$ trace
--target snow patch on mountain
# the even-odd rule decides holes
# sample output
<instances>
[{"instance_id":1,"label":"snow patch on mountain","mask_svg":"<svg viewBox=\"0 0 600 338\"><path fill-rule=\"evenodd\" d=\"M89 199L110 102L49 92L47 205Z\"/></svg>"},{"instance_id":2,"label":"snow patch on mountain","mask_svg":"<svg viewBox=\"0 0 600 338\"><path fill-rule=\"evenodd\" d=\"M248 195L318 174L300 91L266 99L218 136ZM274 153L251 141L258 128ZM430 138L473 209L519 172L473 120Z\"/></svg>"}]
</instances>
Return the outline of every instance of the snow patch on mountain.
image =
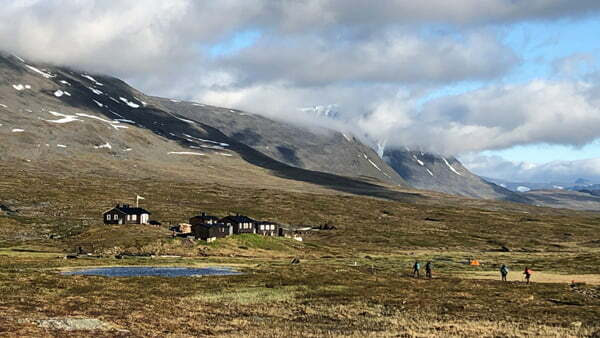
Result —
<instances>
[{"instance_id":1,"label":"snow patch on mountain","mask_svg":"<svg viewBox=\"0 0 600 338\"><path fill-rule=\"evenodd\" d=\"M372 160L368 159L367 159L371 164L372 165L377 169L377 170L382 171Z\"/></svg>"},{"instance_id":2,"label":"snow patch on mountain","mask_svg":"<svg viewBox=\"0 0 600 338\"><path fill-rule=\"evenodd\" d=\"M340 114L338 113L339 105L337 104L329 104L327 105L317 105L310 107L299 108L300 111L306 113L311 113L319 117L323 117L333 119L338 119Z\"/></svg>"},{"instance_id":3,"label":"snow patch on mountain","mask_svg":"<svg viewBox=\"0 0 600 338\"><path fill-rule=\"evenodd\" d=\"M524 186L520 186L515 189L519 192L526 192L531 191L531 188Z\"/></svg>"},{"instance_id":4,"label":"snow patch on mountain","mask_svg":"<svg viewBox=\"0 0 600 338\"><path fill-rule=\"evenodd\" d=\"M14 54L11 55L18 60L23 63L25 63L25 60L22 58Z\"/></svg>"},{"instance_id":5,"label":"snow patch on mountain","mask_svg":"<svg viewBox=\"0 0 600 338\"><path fill-rule=\"evenodd\" d=\"M53 75L49 73L43 71L35 67L26 64L26 67L32 71L39 74L48 79L55 77L57 75Z\"/></svg>"},{"instance_id":6,"label":"snow patch on mountain","mask_svg":"<svg viewBox=\"0 0 600 338\"><path fill-rule=\"evenodd\" d=\"M31 86L29 85L17 84L13 84L12 86L15 90L20 91L27 89L31 89Z\"/></svg>"},{"instance_id":7,"label":"snow patch on mountain","mask_svg":"<svg viewBox=\"0 0 600 338\"><path fill-rule=\"evenodd\" d=\"M181 134L187 138L193 139L199 141L207 143L211 143L216 144L223 147L228 147L229 145L229 144L205 139L194 137L190 135L183 133L185 134Z\"/></svg>"},{"instance_id":8,"label":"snow patch on mountain","mask_svg":"<svg viewBox=\"0 0 600 338\"><path fill-rule=\"evenodd\" d=\"M132 120L126 119L115 119L115 121L123 122L125 123L136 124L136 122Z\"/></svg>"},{"instance_id":9,"label":"snow patch on mountain","mask_svg":"<svg viewBox=\"0 0 600 338\"><path fill-rule=\"evenodd\" d=\"M16 133L20 133L25 131L26 130L22 129L15 128L11 130L11 132Z\"/></svg>"},{"instance_id":10,"label":"snow patch on mountain","mask_svg":"<svg viewBox=\"0 0 600 338\"><path fill-rule=\"evenodd\" d=\"M183 155L192 155L201 156L205 156L205 154L204 153L190 152L168 152L168 154Z\"/></svg>"},{"instance_id":11,"label":"snow patch on mountain","mask_svg":"<svg viewBox=\"0 0 600 338\"><path fill-rule=\"evenodd\" d=\"M89 75L85 74L81 74L81 76L91 81L95 84L99 86L103 86L104 85L96 80L96 79Z\"/></svg>"},{"instance_id":12,"label":"snow patch on mountain","mask_svg":"<svg viewBox=\"0 0 600 338\"><path fill-rule=\"evenodd\" d=\"M81 113L77 113L76 115L82 117L86 117L98 120L102 122L107 123L112 127L118 130L118 129L123 128L121 129L126 129L129 127L121 125L120 125L119 121L113 121L104 119L97 116L86 114Z\"/></svg>"},{"instance_id":13,"label":"snow patch on mountain","mask_svg":"<svg viewBox=\"0 0 600 338\"><path fill-rule=\"evenodd\" d=\"M446 158L442 157L443 160L450 170L456 174L460 176L462 176L462 174L458 172L455 168L453 168L447 160Z\"/></svg>"},{"instance_id":14,"label":"snow patch on mountain","mask_svg":"<svg viewBox=\"0 0 600 338\"><path fill-rule=\"evenodd\" d=\"M112 146L108 142L106 143L101 145L95 146L93 147L96 149L101 149L103 148L112 149Z\"/></svg>"},{"instance_id":15,"label":"snow patch on mountain","mask_svg":"<svg viewBox=\"0 0 600 338\"><path fill-rule=\"evenodd\" d=\"M52 111L47 112L54 116L61 117L60 119L56 120L44 120L44 121L52 123L63 124L72 122L77 121L81 121L74 115L69 115L56 112Z\"/></svg>"},{"instance_id":16,"label":"snow patch on mountain","mask_svg":"<svg viewBox=\"0 0 600 338\"><path fill-rule=\"evenodd\" d=\"M103 92L97 89L92 87L88 87L94 94L98 95L102 95L103 93Z\"/></svg>"},{"instance_id":17,"label":"snow patch on mountain","mask_svg":"<svg viewBox=\"0 0 600 338\"><path fill-rule=\"evenodd\" d=\"M385 150L386 144L387 143L384 139L384 141L381 141L377 142L376 147L376 152L380 158L383 158Z\"/></svg>"},{"instance_id":18,"label":"snow patch on mountain","mask_svg":"<svg viewBox=\"0 0 600 338\"><path fill-rule=\"evenodd\" d=\"M133 102L128 100L127 98L122 97L118 98L123 102L125 103L132 108L138 108L141 106Z\"/></svg>"}]
</instances>

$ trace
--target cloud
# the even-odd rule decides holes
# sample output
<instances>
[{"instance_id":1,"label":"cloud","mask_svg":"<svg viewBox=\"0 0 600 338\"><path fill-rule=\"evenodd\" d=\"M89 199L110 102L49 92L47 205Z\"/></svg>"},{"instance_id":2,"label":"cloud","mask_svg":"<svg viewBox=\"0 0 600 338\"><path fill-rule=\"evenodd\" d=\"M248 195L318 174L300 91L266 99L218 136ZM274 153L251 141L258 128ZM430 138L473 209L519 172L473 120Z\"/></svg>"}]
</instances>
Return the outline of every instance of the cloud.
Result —
<instances>
[{"instance_id":1,"label":"cloud","mask_svg":"<svg viewBox=\"0 0 600 338\"><path fill-rule=\"evenodd\" d=\"M288 85L305 86L322 86L334 83L403 83L408 84L431 83L444 83L469 80L494 78L507 72L519 60L513 51L501 44L493 34L472 33L458 39L454 36L423 37L413 34L400 31L383 33L363 42L350 41L313 36L305 36L289 39L263 39L255 45L222 61L220 65L238 75L241 83L265 83L280 81Z\"/></svg>"},{"instance_id":2,"label":"cloud","mask_svg":"<svg viewBox=\"0 0 600 338\"><path fill-rule=\"evenodd\" d=\"M389 143L406 145L449 154L457 154L475 151L507 148L516 145L543 143L581 146L600 137L600 98L597 85L585 82L554 82L546 80L535 80L524 84L492 86L458 95L444 97L430 101L419 108L416 104L409 105L392 101L381 104L364 123L368 123L372 120L389 120L395 127L388 129L386 136Z\"/></svg>"},{"instance_id":3,"label":"cloud","mask_svg":"<svg viewBox=\"0 0 600 338\"><path fill-rule=\"evenodd\" d=\"M559 58L552 62L552 66L554 73L558 75L558 76L570 78L575 77L579 75L589 73L591 69L597 66L597 57L592 53L575 53L565 57Z\"/></svg>"},{"instance_id":4,"label":"cloud","mask_svg":"<svg viewBox=\"0 0 600 338\"><path fill-rule=\"evenodd\" d=\"M461 160L465 166L477 174L486 177L502 179L512 182L555 183L574 183L575 179L580 178L586 179L595 182L600 182L600 158L596 158L571 161L557 161L541 164L536 164L525 162L515 162L506 160L498 156L494 156L474 155L469 155L461 156Z\"/></svg>"}]
</instances>

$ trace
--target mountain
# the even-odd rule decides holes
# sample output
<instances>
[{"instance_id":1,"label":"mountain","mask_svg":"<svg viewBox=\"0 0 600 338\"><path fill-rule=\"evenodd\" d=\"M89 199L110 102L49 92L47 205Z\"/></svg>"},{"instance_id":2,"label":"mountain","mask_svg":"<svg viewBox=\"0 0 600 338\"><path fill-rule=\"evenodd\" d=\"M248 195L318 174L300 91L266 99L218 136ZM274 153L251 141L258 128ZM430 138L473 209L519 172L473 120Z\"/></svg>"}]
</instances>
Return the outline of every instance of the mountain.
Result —
<instances>
[{"instance_id":1,"label":"mountain","mask_svg":"<svg viewBox=\"0 0 600 338\"><path fill-rule=\"evenodd\" d=\"M4 140L0 145L0 160L68 171L86 170L100 173L107 168L128 173L133 166L145 174L189 176L205 174L226 176L238 170L265 170L281 178L304 181L348 191L380 184L429 190L472 197L527 202L523 196L481 179L464 168L457 159L407 150L388 149L383 153L385 161L371 148L353 136L322 128L305 128L238 110L145 95L117 78L89 73L64 67L32 63L11 55L0 55L0 136ZM314 107L315 113L329 115L334 114L334 107Z\"/></svg>"},{"instance_id":2,"label":"mountain","mask_svg":"<svg viewBox=\"0 0 600 338\"><path fill-rule=\"evenodd\" d=\"M507 180L500 179L488 177L482 177L487 181L492 182L502 187L510 190L516 192L526 192L532 190L558 190L569 189L569 183L563 182L552 182L548 183L538 182L514 182Z\"/></svg>"},{"instance_id":3,"label":"mountain","mask_svg":"<svg viewBox=\"0 0 600 338\"><path fill-rule=\"evenodd\" d=\"M510 191L493 183L487 181L472 173L461 164L457 159L452 157L448 158L440 155L405 149L385 149L384 154L384 159L400 176L412 186L418 189L431 190L451 194L488 199L499 199L527 203L528 199L521 195Z\"/></svg>"},{"instance_id":4,"label":"mountain","mask_svg":"<svg viewBox=\"0 0 600 338\"><path fill-rule=\"evenodd\" d=\"M241 165L236 160L275 172L279 175L308 180L315 175L321 180L337 180L350 177L396 185L408 186L373 150L351 136L324 129L309 130L272 120L261 116L230 109L147 96L116 78L86 73L67 68L30 63L13 56L0 56L0 131L3 141L0 145L0 159L50 163L66 168L77 159L81 167L114 166L125 161L134 161L136 166L159 167L185 165L202 157L225 166ZM318 172L334 174L339 176L324 176ZM178 170L173 174L182 175L186 170Z\"/></svg>"}]
</instances>

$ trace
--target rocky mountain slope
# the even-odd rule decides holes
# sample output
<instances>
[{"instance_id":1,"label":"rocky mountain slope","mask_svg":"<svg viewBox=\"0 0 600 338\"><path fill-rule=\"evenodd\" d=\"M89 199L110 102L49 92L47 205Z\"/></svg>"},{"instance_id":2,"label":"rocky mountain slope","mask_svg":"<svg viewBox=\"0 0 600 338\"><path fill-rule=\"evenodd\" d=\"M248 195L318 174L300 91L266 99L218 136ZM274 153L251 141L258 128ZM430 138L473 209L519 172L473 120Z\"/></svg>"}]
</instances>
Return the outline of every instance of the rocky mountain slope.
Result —
<instances>
[{"instance_id":1,"label":"rocky mountain slope","mask_svg":"<svg viewBox=\"0 0 600 338\"><path fill-rule=\"evenodd\" d=\"M78 72L66 68L32 64L13 56L1 56L0 61L0 134L6 140L0 147L0 158L17 158L27 161L65 157L85 158L91 160L108 154L114 159L136 158L141 166L145 161L161 163L204 156L221 158L240 157L248 163L269 169L291 167L406 186L405 182L370 149L352 137L328 130L307 130L244 112L194 103L149 97L115 78Z\"/></svg>"},{"instance_id":2,"label":"rocky mountain slope","mask_svg":"<svg viewBox=\"0 0 600 338\"><path fill-rule=\"evenodd\" d=\"M487 181L472 173L467 169L455 158L447 158L439 155L417 151L412 151L407 149L401 150L398 149L394 150L387 149L384 153L384 158L389 165L406 181L413 187L420 189L430 190L452 194L479 198L492 199L500 199L527 203L528 199L521 195L510 191L495 184Z\"/></svg>"},{"instance_id":3,"label":"rocky mountain slope","mask_svg":"<svg viewBox=\"0 0 600 338\"><path fill-rule=\"evenodd\" d=\"M307 129L242 111L196 103L148 96L116 78L88 73L67 68L31 63L12 55L0 54L0 160L26 163L40 168L49 167L67 172L86 170L99 173L108 168L131 174L133 169L147 174L183 176L210 175L216 177L235 176L238 170L254 171L261 170L282 178L313 183L347 191L376 187L376 182L408 188L424 189L470 197L530 202L523 194L514 193L482 179L471 173L455 159L408 150L386 150L384 160L372 149L353 136L326 129Z\"/></svg>"}]
</instances>

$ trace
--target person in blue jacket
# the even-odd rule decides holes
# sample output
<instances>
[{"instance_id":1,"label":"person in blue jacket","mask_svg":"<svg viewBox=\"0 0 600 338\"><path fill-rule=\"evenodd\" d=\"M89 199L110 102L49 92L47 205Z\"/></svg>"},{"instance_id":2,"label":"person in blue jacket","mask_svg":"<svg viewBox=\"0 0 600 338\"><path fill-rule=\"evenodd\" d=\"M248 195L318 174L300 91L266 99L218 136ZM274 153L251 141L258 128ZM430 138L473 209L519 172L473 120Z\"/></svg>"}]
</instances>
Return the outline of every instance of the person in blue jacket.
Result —
<instances>
[{"instance_id":1,"label":"person in blue jacket","mask_svg":"<svg viewBox=\"0 0 600 338\"><path fill-rule=\"evenodd\" d=\"M414 265L413 266L413 277L421 278L420 277L420 265L419 261L415 261Z\"/></svg>"},{"instance_id":2,"label":"person in blue jacket","mask_svg":"<svg viewBox=\"0 0 600 338\"><path fill-rule=\"evenodd\" d=\"M507 276L509 271L506 265L504 264L503 263L500 269L501 277L502 277L502 281L506 282L507 280Z\"/></svg>"}]
</instances>

